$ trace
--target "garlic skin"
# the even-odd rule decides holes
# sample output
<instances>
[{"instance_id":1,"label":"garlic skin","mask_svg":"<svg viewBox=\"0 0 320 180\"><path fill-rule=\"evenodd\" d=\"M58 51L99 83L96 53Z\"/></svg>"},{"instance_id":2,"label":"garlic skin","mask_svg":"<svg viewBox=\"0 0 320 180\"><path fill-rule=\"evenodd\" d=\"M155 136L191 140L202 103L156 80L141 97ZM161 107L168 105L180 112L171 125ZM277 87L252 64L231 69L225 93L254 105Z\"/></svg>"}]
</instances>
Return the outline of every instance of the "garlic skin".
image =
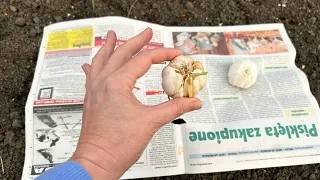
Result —
<instances>
[{"instance_id":1,"label":"garlic skin","mask_svg":"<svg viewBox=\"0 0 320 180\"><path fill-rule=\"evenodd\" d=\"M165 92L169 97L174 96L176 95L181 96L181 92L183 97L183 88L181 88L183 85L183 78L182 74L176 73L176 69L170 66L167 66L163 69L162 74L162 78L166 80L164 81L163 79L162 83L162 87L165 87Z\"/></svg>"},{"instance_id":2,"label":"garlic skin","mask_svg":"<svg viewBox=\"0 0 320 180\"><path fill-rule=\"evenodd\" d=\"M162 74L162 86L164 91L168 96L172 98L185 97L195 97L198 93L201 90L205 87L207 80L207 72L204 71L203 65L199 62L188 56L179 55L175 58L163 69Z\"/></svg>"},{"instance_id":3,"label":"garlic skin","mask_svg":"<svg viewBox=\"0 0 320 180\"><path fill-rule=\"evenodd\" d=\"M245 89L249 88L254 85L257 79L258 75L258 69L256 65L252 62L248 60L237 60L230 66L228 74L228 80L230 84L236 87Z\"/></svg>"}]
</instances>

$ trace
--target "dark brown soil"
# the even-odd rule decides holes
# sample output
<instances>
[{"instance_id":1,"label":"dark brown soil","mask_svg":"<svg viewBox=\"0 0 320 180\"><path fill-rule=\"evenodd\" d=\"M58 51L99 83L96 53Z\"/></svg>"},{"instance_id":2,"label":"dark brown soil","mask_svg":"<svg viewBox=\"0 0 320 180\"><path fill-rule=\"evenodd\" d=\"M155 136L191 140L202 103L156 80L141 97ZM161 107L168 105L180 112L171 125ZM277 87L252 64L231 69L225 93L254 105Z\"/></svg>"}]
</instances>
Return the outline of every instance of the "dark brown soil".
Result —
<instances>
[{"instance_id":1,"label":"dark brown soil","mask_svg":"<svg viewBox=\"0 0 320 180\"><path fill-rule=\"evenodd\" d=\"M20 179L24 161L24 107L30 87L37 59L37 55L41 40L43 27L53 22L91 17L106 16L110 15L127 16L130 8L135 0L95 0L95 8L93 12L91 0L0 0L0 98L0 153L4 162L5 174L0 173L0 180ZM296 63L298 67L305 65L304 71L308 76L312 92L320 103L320 28L319 24L320 16L320 0L288 0L286 8L279 7L280 0L194 0L189 2L180 0L141 0L136 2L129 15L132 18L165 25L186 26L197 26L201 25L216 26L220 23L227 25L266 23L277 22L275 18L284 17L288 20L285 24L288 33L297 51ZM211 174L189 175L168 177L165 179L312 179L320 179L320 164L240 171Z\"/></svg>"}]
</instances>

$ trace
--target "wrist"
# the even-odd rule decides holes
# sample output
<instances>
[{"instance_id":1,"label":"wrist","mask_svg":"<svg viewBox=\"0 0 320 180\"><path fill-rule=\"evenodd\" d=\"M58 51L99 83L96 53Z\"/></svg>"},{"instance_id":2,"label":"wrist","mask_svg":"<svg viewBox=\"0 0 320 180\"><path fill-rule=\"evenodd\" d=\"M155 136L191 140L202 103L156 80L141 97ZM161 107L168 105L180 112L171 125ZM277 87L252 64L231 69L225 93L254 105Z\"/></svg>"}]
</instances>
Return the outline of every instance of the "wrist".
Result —
<instances>
[{"instance_id":1,"label":"wrist","mask_svg":"<svg viewBox=\"0 0 320 180\"><path fill-rule=\"evenodd\" d=\"M94 180L107 179L119 179L122 175L124 172L123 168L119 167L117 159L116 159L108 153L101 148L93 144L91 144L85 143L87 144L79 144L76 151L70 159L70 161L73 161L81 165L88 173Z\"/></svg>"}]
</instances>

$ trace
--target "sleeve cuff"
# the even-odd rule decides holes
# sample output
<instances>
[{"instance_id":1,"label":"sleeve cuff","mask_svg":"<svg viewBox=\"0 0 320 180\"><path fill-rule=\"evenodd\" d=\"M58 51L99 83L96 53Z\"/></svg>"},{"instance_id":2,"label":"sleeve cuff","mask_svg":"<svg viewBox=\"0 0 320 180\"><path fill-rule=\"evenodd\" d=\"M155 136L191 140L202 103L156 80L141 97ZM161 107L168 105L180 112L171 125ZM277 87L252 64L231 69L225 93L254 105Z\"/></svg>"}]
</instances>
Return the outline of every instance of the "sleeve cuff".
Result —
<instances>
[{"instance_id":1,"label":"sleeve cuff","mask_svg":"<svg viewBox=\"0 0 320 180\"><path fill-rule=\"evenodd\" d=\"M79 164L75 162L69 161L68 161L61 164L60 164L53 168L41 174L36 180L92 180L92 179L85 169Z\"/></svg>"}]
</instances>

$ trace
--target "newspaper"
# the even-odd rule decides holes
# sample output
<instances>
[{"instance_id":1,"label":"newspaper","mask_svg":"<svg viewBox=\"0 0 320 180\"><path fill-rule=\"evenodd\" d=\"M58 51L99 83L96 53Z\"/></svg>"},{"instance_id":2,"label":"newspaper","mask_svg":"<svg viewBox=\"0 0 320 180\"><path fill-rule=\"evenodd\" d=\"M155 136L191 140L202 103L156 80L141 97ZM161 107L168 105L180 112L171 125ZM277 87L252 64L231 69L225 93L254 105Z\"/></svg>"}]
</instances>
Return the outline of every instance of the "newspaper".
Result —
<instances>
[{"instance_id":1,"label":"newspaper","mask_svg":"<svg viewBox=\"0 0 320 180\"><path fill-rule=\"evenodd\" d=\"M154 30L154 37L143 49L170 47L179 49L202 63L208 73L208 84L197 96L203 103L203 109L182 115L179 119L187 122L179 125L171 123L164 126L156 133L140 158L120 179L125 179L195 173L201 173L307 164L320 162L320 149L319 124L320 116L318 103L310 91L307 77L295 64L296 51L289 38L282 24L272 24L219 27L168 27L120 17L104 17L56 23L45 27L33 81L25 109L26 120L26 144L25 161L22 179L33 179L47 170L68 160L72 155L77 145L81 127L85 77L80 65L91 62L91 60L104 43L107 30L114 30L118 36L117 47L149 26ZM136 84L132 91L142 103L150 105L161 103L168 100L161 86L161 71L167 64L153 64L151 68ZM249 59L259 66L259 73L256 85L244 91L229 85L227 78L228 69L233 62L241 59Z\"/></svg>"}]
</instances>

